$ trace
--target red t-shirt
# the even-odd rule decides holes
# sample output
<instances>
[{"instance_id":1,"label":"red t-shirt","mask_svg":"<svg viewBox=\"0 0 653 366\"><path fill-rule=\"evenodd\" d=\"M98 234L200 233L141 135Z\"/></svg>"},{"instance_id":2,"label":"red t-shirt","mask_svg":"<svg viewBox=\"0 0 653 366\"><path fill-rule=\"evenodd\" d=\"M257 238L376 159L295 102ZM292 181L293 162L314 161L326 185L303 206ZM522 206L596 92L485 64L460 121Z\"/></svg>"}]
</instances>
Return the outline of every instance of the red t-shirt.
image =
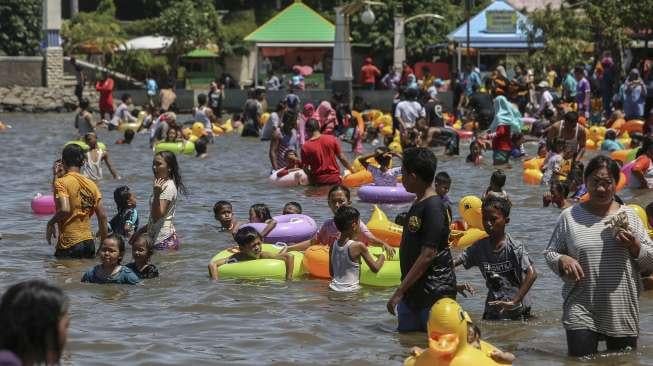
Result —
<instances>
[{"instance_id":1,"label":"red t-shirt","mask_svg":"<svg viewBox=\"0 0 653 366\"><path fill-rule=\"evenodd\" d=\"M511 133L510 126L506 125L499 125L496 130L496 137L492 141L492 149L502 151L511 151L512 149Z\"/></svg>"},{"instance_id":2,"label":"red t-shirt","mask_svg":"<svg viewBox=\"0 0 653 366\"><path fill-rule=\"evenodd\" d=\"M380 76L380 72L378 68L375 66L371 64L367 64L362 67L361 72L361 82L364 84L373 84L376 82L376 78Z\"/></svg>"},{"instance_id":3,"label":"red t-shirt","mask_svg":"<svg viewBox=\"0 0 653 366\"><path fill-rule=\"evenodd\" d=\"M339 142L334 136L324 134L314 140L307 140L301 148L302 161L304 168L310 170L310 174L315 184L326 185L341 184L340 170L336 160L336 156L341 153Z\"/></svg>"},{"instance_id":4,"label":"red t-shirt","mask_svg":"<svg viewBox=\"0 0 653 366\"><path fill-rule=\"evenodd\" d=\"M110 78L108 78L104 81L98 81L96 84L96 90L100 92L99 103L100 107L113 109L113 101L112 94L114 86L114 81Z\"/></svg>"}]
</instances>

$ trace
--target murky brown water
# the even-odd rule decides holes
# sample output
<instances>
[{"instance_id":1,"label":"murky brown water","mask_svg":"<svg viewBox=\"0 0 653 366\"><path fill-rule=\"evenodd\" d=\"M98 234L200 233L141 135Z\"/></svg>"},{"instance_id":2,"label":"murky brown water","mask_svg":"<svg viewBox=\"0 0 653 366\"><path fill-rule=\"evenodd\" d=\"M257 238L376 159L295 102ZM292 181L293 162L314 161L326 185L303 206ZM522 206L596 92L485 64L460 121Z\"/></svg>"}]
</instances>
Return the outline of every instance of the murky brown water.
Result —
<instances>
[{"instance_id":1,"label":"murky brown water","mask_svg":"<svg viewBox=\"0 0 653 366\"><path fill-rule=\"evenodd\" d=\"M425 346L425 336L420 334L400 335L394 331L396 322L385 310L385 304L393 289L366 288L356 294L336 294L329 291L325 281L307 279L290 283L272 282L211 282L207 276L206 265L211 256L231 243L227 234L217 232L212 213L212 204L221 198L232 201L238 217L245 218L250 204L265 202L278 215L286 201L296 200L320 223L330 215L323 190L274 188L266 180L268 170L267 144L234 136L219 137L210 148L210 156L205 161L183 156L180 160L183 177L192 194L178 203L175 223L182 240L182 250L172 253L157 253L153 258L161 273L161 279L147 280L144 286L89 285L80 283L81 273L95 262L55 260L44 238L47 217L32 215L29 203L35 192L49 192L51 164L65 142L74 137L73 114L2 114L0 118L14 127L0 136L0 183L5 191L0 200L0 289L31 277L45 278L62 286L70 297L72 321L65 363L85 365L148 364L296 365L317 364L342 365L399 365L412 345ZM520 365L574 365L580 362L567 358L564 334L559 321L561 314L560 282L547 268L541 254L549 239L558 210L541 208L541 188L521 184L521 168L510 170L507 188L514 202L509 232L526 242L540 275L531 292L536 319L528 323L480 323L484 338L498 347L516 353ZM112 145L119 135L102 129L99 140L107 143L112 159L124 181L106 180L101 186L109 216L116 212L111 193L118 185L127 184L137 192L142 222L149 215L146 201L151 191L151 152L147 147L147 135L138 135L131 146ZM644 294L641 300L641 327L640 348L632 355L601 357L589 363L607 365L653 365L653 294ZM439 169L448 171L454 179L451 196L454 201L465 195L482 193L486 187L492 167L474 168L464 164L464 157L440 160ZM485 293L484 285L477 270L463 271L458 272L460 281L471 281L481 292L474 297L458 299L475 320L481 318ZM653 198L651 194L633 198L633 192L627 191L622 194L626 200L644 205ZM355 202L366 220L370 216L371 205ZM384 206L391 218L408 206Z\"/></svg>"}]
</instances>

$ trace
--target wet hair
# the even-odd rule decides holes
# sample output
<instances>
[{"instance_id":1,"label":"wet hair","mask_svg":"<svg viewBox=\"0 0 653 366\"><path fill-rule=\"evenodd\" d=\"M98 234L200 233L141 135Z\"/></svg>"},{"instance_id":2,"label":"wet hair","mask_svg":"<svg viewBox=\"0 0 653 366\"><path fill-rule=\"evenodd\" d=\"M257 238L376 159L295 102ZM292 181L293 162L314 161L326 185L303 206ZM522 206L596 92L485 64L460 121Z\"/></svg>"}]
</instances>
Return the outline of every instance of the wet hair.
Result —
<instances>
[{"instance_id":1,"label":"wet hair","mask_svg":"<svg viewBox=\"0 0 653 366\"><path fill-rule=\"evenodd\" d=\"M222 208L227 207L232 208L232 204L229 201L221 200L219 201L218 201L214 204L213 209L214 214L217 215Z\"/></svg>"},{"instance_id":2,"label":"wet hair","mask_svg":"<svg viewBox=\"0 0 653 366\"><path fill-rule=\"evenodd\" d=\"M511 202L509 199L502 196L494 195L489 195L483 200L482 207L483 211L488 208L493 208L498 210L502 213L505 218L509 218L511 207Z\"/></svg>"},{"instance_id":3,"label":"wet hair","mask_svg":"<svg viewBox=\"0 0 653 366\"><path fill-rule=\"evenodd\" d=\"M320 123L316 119L310 118L312 119L309 119L305 126L306 130L309 134L311 134L316 131L320 131Z\"/></svg>"},{"instance_id":4,"label":"wet hair","mask_svg":"<svg viewBox=\"0 0 653 366\"><path fill-rule=\"evenodd\" d=\"M130 97L132 96L128 93L123 93L121 97L121 101L126 103L128 99L132 98Z\"/></svg>"},{"instance_id":5,"label":"wet hair","mask_svg":"<svg viewBox=\"0 0 653 366\"><path fill-rule=\"evenodd\" d=\"M471 141L469 146L470 154L471 152L473 147L479 147L477 148L481 149L481 145L478 141L478 140L475 139Z\"/></svg>"},{"instance_id":6,"label":"wet hair","mask_svg":"<svg viewBox=\"0 0 653 366\"><path fill-rule=\"evenodd\" d=\"M404 226L408 217L408 213L407 212L403 212L401 213L400 213L396 216L394 221L397 225Z\"/></svg>"},{"instance_id":7,"label":"wet hair","mask_svg":"<svg viewBox=\"0 0 653 366\"><path fill-rule=\"evenodd\" d=\"M287 202L284 206L284 211L285 209L285 208L291 206L289 207L294 207L300 212L298 213L302 213L303 210L301 204L295 201L289 201L291 202Z\"/></svg>"},{"instance_id":8,"label":"wet hair","mask_svg":"<svg viewBox=\"0 0 653 366\"><path fill-rule=\"evenodd\" d=\"M561 153L565 150L566 144L564 140L560 139L555 139L553 142L551 147L551 151L557 153Z\"/></svg>"},{"instance_id":9,"label":"wet hair","mask_svg":"<svg viewBox=\"0 0 653 366\"><path fill-rule=\"evenodd\" d=\"M125 242L122 236L118 234L112 233L107 236L104 241L109 240L115 240L118 246L119 254L118 263L120 264L121 263L126 251ZM100 248L103 245L101 244Z\"/></svg>"},{"instance_id":10,"label":"wet hair","mask_svg":"<svg viewBox=\"0 0 653 366\"><path fill-rule=\"evenodd\" d=\"M156 152L155 156L161 156L170 170L170 175L175 184L178 191L185 195L189 194L187 190L183 183L179 165L178 164L175 154L167 151L161 151L157 153Z\"/></svg>"},{"instance_id":11,"label":"wet hair","mask_svg":"<svg viewBox=\"0 0 653 366\"><path fill-rule=\"evenodd\" d=\"M413 173L421 180L426 183L431 184L434 180L435 173L437 168L437 159L433 152L430 149L421 147L407 149L404 151L402 163L404 169L406 173Z\"/></svg>"},{"instance_id":12,"label":"wet hair","mask_svg":"<svg viewBox=\"0 0 653 366\"><path fill-rule=\"evenodd\" d=\"M584 70L582 66L575 66L574 69L574 73L579 73L584 74Z\"/></svg>"},{"instance_id":13,"label":"wet hair","mask_svg":"<svg viewBox=\"0 0 653 366\"><path fill-rule=\"evenodd\" d=\"M242 247L251 243L258 239L262 240L260 233L254 228L250 226L244 226L238 230L234 236L234 239L238 245Z\"/></svg>"},{"instance_id":14,"label":"wet hair","mask_svg":"<svg viewBox=\"0 0 653 366\"><path fill-rule=\"evenodd\" d=\"M297 152L293 149L289 149L285 151L284 156L287 159L290 154L295 154L297 157Z\"/></svg>"},{"instance_id":15,"label":"wet hair","mask_svg":"<svg viewBox=\"0 0 653 366\"><path fill-rule=\"evenodd\" d=\"M86 159L86 156L83 149L79 145L75 144L69 144L64 147L62 153L62 161L65 166L70 167L76 167L80 168L83 166Z\"/></svg>"},{"instance_id":16,"label":"wet hair","mask_svg":"<svg viewBox=\"0 0 653 366\"><path fill-rule=\"evenodd\" d=\"M129 187L125 185L115 188L113 195L118 211L121 212L127 209L128 200L132 193Z\"/></svg>"},{"instance_id":17,"label":"wet hair","mask_svg":"<svg viewBox=\"0 0 653 366\"><path fill-rule=\"evenodd\" d=\"M343 185L334 185L329 191L327 197L328 200L330 200L332 194L339 191L344 192L345 195L348 201L351 201L351 193L348 187L347 187Z\"/></svg>"},{"instance_id":18,"label":"wet hair","mask_svg":"<svg viewBox=\"0 0 653 366\"><path fill-rule=\"evenodd\" d=\"M569 194L569 187L567 183L566 182L562 182L556 179L557 180L552 180L550 184L550 189L554 191L560 192L563 197L563 198L567 198Z\"/></svg>"},{"instance_id":19,"label":"wet hair","mask_svg":"<svg viewBox=\"0 0 653 366\"><path fill-rule=\"evenodd\" d=\"M606 156L602 155L597 155L589 161L584 171L584 179L586 180L596 171L604 167L606 168L616 184L619 180L620 174L620 170L619 166L616 161Z\"/></svg>"},{"instance_id":20,"label":"wet hair","mask_svg":"<svg viewBox=\"0 0 653 366\"><path fill-rule=\"evenodd\" d=\"M555 114L553 110L546 108L543 113L543 117L544 116L546 120L550 120Z\"/></svg>"},{"instance_id":21,"label":"wet hair","mask_svg":"<svg viewBox=\"0 0 653 366\"><path fill-rule=\"evenodd\" d=\"M259 203L255 204L250 207L250 211L253 211L256 216L258 219L263 221L264 222L268 220L272 219L271 213L270 210L267 205Z\"/></svg>"},{"instance_id":22,"label":"wet hair","mask_svg":"<svg viewBox=\"0 0 653 366\"><path fill-rule=\"evenodd\" d=\"M436 174L435 179L435 184L438 185L442 184L443 185L448 185L450 186L452 182L451 178L447 172L440 172Z\"/></svg>"},{"instance_id":23,"label":"wet hair","mask_svg":"<svg viewBox=\"0 0 653 366\"><path fill-rule=\"evenodd\" d=\"M89 108L90 103L88 99L86 98L82 98L79 102L79 106L80 108L85 110Z\"/></svg>"},{"instance_id":24,"label":"wet hair","mask_svg":"<svg viewBox=\"0 0 653 366\"><path fill-rule=\"evenodd\" d=\"M496 169L491 176L490 183L495 185L499 188L501 188L506 185L505 184L506 180L506 176L502 169Z\"/></svg>"},{"instance_id":25,"label":"wet hair","mask_svg":"<svg viewBox=\"0 0 653 366\"><path fill-rule=\"evenodd\" d=\"M279 101L281 102L277 103L275 110L276 112L280 112L281 111L287 107L287 105L285 101Z\"/></svg>"},{"instance_id":26,"label":"wet hair","mask_svg":"<svg viewBox=\"0 0 653 366\"><path fill-rule=\"evenodd\" d=\"M653 218L653 202L651 202L645 207L645 211L647 215L650 218L648 219Z\"/></svg>"},{"instance_id":27,"label":"wet hair","mask_svg":"<svg viewBox=\"0 0 653 366\"><path fill-rule=\"evenodd\" d=\"M48 360L48 354L53 353L57 364L62 354L61 340L59 336L59 322L68 311L69 300L61 289L42 280L33 279L15 284L7 289L0 300L0 345L0 349L11 351L24 362L30 361L36 364L46 364Z\"/></svg>"},{"instance_id":28,"label":"wet hair","mask_svg":"<svg viewBox=\"0 0 653 366\"><path fill-rule=\"evenodd\" d=\"M195 143L195 146L196 156L200 156L207 153L208 138L207 136L203 136L203 137L198 139Z\"/></svg>"},{"instance_id":29,"label":"wet hair","mask_svg":"<svg viewBox=\"0 0 653 366\"><path fill-rule=\"evenodd\" d=\"M144 233L140 234L137 234L137 236L132 245L133 248L139 241L143 241L145 245L145 246L148 256L152 256L154 253L154 248L150 239L149 236Z\"/></svg>"},{"instance_id":30,"label":"wet hair","mask_svg":"<svg viewBox=\"0 0 653 366\"><path fill-rule=\"evenodd\" d=\"M481 339L481 332L480 328L476 325L470 322L468 322L468 327L473 331L475 340L476 339Z\"/></svg>"},{"instance_id":31,"label":"wet hair","mask_svg":"<svg viewBox=\"0 0 653 366\"><path fill-rule=\"evenodd\" d=\"M608 129L605 133L605 139L608 140L615 140L617 136L615 131L611 129Z\"/></svg>"},{"instance_id":32,"label":"wet hair","mask_svg":"<svg viewBox=\"0 0 653 366\"><path fill-rule=\"evenodd\" d=\"M203 93L201 93L197 96L197 100L199 105L203 105L207 103L207 95Z\"/></svg>"},{"instance_id":33,"label":"wet hair","mask_svg":"<svg viewBox=\"0 0 653 366\"><path fill-rule=\"evenodd\" d=\"M570 112L565 113L564 117L564 121L570 123L578 123L578 119L579 117L577 112L573 111L568 111Z\"/></svg>"},{"instance_id":34,"label":"wet hair","mask_svg":"<svg viewBox=\"0 0 653 366\"><path fill-rule=\"evenodd\" d=\"M417 99L419 92L417 89L413 88L407 88L405 92L405 96L407 100L413 100Z\"/></svg>"},{"instance_id":35,"label":"wet hair","mask_svg":"<svg viewBox=\"0 0 653 366\"><path fill-rule=\"evenodd\" d=\"M132 141L135 135L135 134L134 130L130 129L126 129L124 133L124 142L128 144L130 144Z\"/></svg>"},{"instance_id":36,"label":"wet hair","mask_svg":"<svg viewBox=\"0 0 653 366\"><path fill-rule=\"evenodd\" d=\"M334 218L334 222L337 229L341 232L345 231L351 228L352 224L353 224L360 219L360 215L359 211L355 208L351 206L340 206L335 213Z\"/></svg>"}]
</instances>

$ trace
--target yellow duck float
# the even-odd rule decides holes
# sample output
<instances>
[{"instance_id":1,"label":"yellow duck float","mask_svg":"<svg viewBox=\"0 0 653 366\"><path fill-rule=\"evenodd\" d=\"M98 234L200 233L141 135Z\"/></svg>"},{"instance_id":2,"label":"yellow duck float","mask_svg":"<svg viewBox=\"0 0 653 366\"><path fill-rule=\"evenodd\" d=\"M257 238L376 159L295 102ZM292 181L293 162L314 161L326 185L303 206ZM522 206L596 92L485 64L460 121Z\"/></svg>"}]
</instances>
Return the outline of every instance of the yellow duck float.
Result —
<instances>
[{"instance_id":1,"label":"yellow duck float","mask_svg":"<svg viewBox=\"0 0 653 366\"><path fill-rule=\"evenodd\" d=\"M457 302L448 298L444 298L437 301L432 307L427 325L428 337L428 348L406 359L403 366L488 366L503 365L496 362L488 355L497 348L481 340L479 349L468 343L468 330L471 319Z\"/></svg>"},{"instance_id":2,"label":"yellow duck float","mask_svg":"<svg viewBox=\"0 0 653 366\"><path fill-rule=\"evenodd\" d=\"M481 208L482 206L482 202L480 198L470 195L471 196L466 196L461 199L458 206L460 216L463 218L467 226L467 230L451 230L450 239L450 245L453 247L463 249L488 236L483 227Z\"/></svg>"},{"instance_id":3,"label":"yellow duck float","mask_svg":"<svg viewBox=\"0 0 653 366\"><path fill-rule=\"evenodd\" d=\"M367 224L368 229L374 234L374 236L394 247L399 247L403 231L402 226L396 224L388 219L387 215L376 205L374 205L372 214Z\"/></svg>"}]
</instances>

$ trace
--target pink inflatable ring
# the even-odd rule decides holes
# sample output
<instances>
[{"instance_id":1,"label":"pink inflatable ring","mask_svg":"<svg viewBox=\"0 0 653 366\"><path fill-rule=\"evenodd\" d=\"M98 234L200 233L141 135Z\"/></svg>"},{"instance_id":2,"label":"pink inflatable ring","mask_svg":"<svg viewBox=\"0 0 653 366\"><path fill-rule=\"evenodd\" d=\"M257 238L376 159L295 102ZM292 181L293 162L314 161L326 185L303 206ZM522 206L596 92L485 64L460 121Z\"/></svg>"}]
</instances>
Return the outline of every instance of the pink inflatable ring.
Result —
<instances>
[{"instance_id":1,"label":"pink inflatable ring","mask_svg":"<svg viewBox=\"0 0 653 366\"><path fill-rule=\"evenodd\" d=\"M32 210L35 214L44 215L48 215L56 213L56 208L55 201L53 195L41 195L39 192L31 201L31 206Z\"/></svg>"}]
</instances>

